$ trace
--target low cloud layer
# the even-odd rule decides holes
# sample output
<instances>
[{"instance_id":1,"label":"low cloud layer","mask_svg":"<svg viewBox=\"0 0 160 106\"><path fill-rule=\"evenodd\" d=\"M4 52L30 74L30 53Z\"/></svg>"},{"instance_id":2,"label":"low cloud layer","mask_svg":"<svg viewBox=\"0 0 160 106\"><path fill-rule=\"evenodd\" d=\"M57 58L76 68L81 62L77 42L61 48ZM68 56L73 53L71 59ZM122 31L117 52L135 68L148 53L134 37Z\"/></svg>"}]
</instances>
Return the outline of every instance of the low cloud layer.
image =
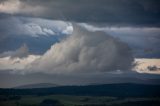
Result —
<instances>
[{"instance_id":1,"label":"low cloud layer","mask_svg":"<svg viewBox=\"0 0 160 106\"><path fill-rule=\"evenodd\" d=\"M88 73L80 74L72 74L70 73L66 75L62 74L52 74L38 73L34 73L26 74L22 75L17 73L10 73L10 71L6 71L0 71L0 88L11 87L13 87L21 85L29 84L44 83L49 83L61 85L79 85L98 84L102 84L121 83L131 83L150 84L160 84L160 79L159 75L151 74L146 74L144 73L140 74L135 72L131 72L120 74L111 73L107 72L101 73L92 73L86 74Z\"/></svg>"},{"instance_id":2,"label":"low cloud layer","mask_svg":"<svg viewBox=\"0 0 160 106\"><path fill-rule=\"evenodd\" d=\"M17 58L18 57L19 58L23 58L28 56L29 54L29 50L26 44L23 44L20 48L14 51L10 51L4 52L1 54L0 53L0 58L6 57Z\"/></svg>"},{"instance_id":3,"label":"low cloud layer","mask_svg":"<svg viewBox=\"0 0 160 106\"><path fill-rule=\"evenodd\" d=\"M156 59L152 58L150 59L143 58L139 59L135 59L135 61L137 64L136 68L135 66L135 71L137 71L139 73L145 73L156 74L160 74L160 59Z\"/></svg>"}]
</instances>

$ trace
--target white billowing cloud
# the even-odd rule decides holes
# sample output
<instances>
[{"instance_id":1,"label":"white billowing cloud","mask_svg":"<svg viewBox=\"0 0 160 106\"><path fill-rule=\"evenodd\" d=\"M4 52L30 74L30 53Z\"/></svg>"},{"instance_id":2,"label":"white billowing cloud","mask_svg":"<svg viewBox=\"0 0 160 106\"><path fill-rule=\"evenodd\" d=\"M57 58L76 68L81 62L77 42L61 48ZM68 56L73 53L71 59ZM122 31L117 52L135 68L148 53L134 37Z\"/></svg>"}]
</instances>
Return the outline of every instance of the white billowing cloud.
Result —
<instances>
[{"instance_id":1,"label":"white billowing cloud","mask_svg":"<svg viewBox=\"0 0 160 106\"><path fill-rule=\"evenodd\" d=\"M62 21L52 21L52 23L49 23L53 25L50 27L49 24L45 26L46 25L41 25L41 23L36 23L38 22L25 24L24 29L26 31L22 31L25 32L26 35L31 35L33 37L38 37L42 35L45 36L57 35L62 34L68 35L72 33L73 32L73 28L71 24L70 23L68 24Z\"/></svg>"},{"instance_id":2,"label":"white billowing cloud","mask_svg":"<svg viewBox=\"0 0 160 106\"><path fill-rule=\"evenodd\" d=\"M62 33L67 35L68 34L72 34L73 30L73 27L71 23L68 23L68 27L67 25L66 29L63 30Z\"/></svg>"},{"instance_id":3,"label":"white billowing cloud","mask_svg":"<svg viewBox=\"0 0 160 106\"><path fill-rule=\"evenodd\" d=\"M26 65L30 64L31 63L40 57L39 55L31 55L29 54L29 50L26 44L23 44L21 47L14 51L8 51L0 54L0 69L3 70L21 70L25 69ZM23 72L24 71L20 72L23 73Z\"/></svg>"},{"instance_id":4,"label":"white billowing cloud","mask_svg":"<svg viewBox=\"0 0 160 106\"><path fill-rule=\"evenodd\" d=\"M45 36L49 36L63 34L67 35L72 33L73 32L73 28L71 24L72 23L68 23L63 21L48 20L40 19L38 20L40 21L28 20L33 23L30 23L24 24L24 28L23 29L25 30L21 31L27 35L31 35L33 37L38 37L42 35ZM41 21L43 22L40 22Z\"/></svg>"},{"instance_id":5,"label":"white billowing cloud","mask_svg":"<svg viewBox=\"0 0 160 106\"><path fill-rule=\"evenodd\" d=\"M30 13L39 14L37 13L42 12L46 9L44 7L38 6L33 6L29 5L26 3L24 3L19 0L5 0L7 1L2 1L0 4L0 12L5 13L13 14L16 13L26 13L26 14Z\"/></svg>"},{"instance_id":6,"label":"white billowing cloud","mask_svg":"<svg viewBox=\"0 0 160 106\"><path fill-rule=\"evenodd\" d=\"M30 56L24 55L28 49L27 47L23 46L19 49L15 51L10 51L0 54L0 69L7 69L7 65L9 69L21 70L20 71L25 73L28 72L35 72L54 73L58 73L81 72L88 72L116 70L125 70L130 68L132 63L133 58L127 45L112 37L107 35L107 34L99 31L112 31L116 32L118 30L124 33L129 32L132 30L140 31L140 28L132 28L134 29L128 28L105 28L93 29L97 27L92 26L89 31L87 31L83 28L82 28L74 24L74 32L73 27L71 23L65 23L61 21L53 21L57 27L58 32L62 32L64 34L72 34L66 38L52 46L44 55L38 56L34 55ZM159 67L160 67L159 63L160 63L158 59L136 59L136 62L140 63L135 67L135 71L140 73L144 73L159 74ZM29 19L29 23L31 20L39 25L32 24L28 24L32 27L36 27L32 29L36 32L31 36L35 35L36 37L40 34L48 35L54 33L50 29L50 25L48 20L42 20L46 22L39 21L43 19ZM146 34L152 32L157 34L158 28L142 28L142 30L145 30ZM148 70L148 66L152 67L156 66L158 70L154 71ZM38 27L45 22L49 27L42 28ZM154 35L145 35L151 37ZM19 62L15 62L17 58ZM23 62L27 60L27 63ZM89 29L87 26L86 29ZM152 42L149 43L152 44ZM23 59L20 58L23 57ZM123 36L118 36L121 37Z\"/></svg>"},{"instance_id":7,"label":"white billowing cloud","mask_svg":"<svg viewBox=\"0 0 160 106\"><path fill-rule=\"evenodd\" d=\"M47 35L55 35L55 33L50 29L44 28L43 30L46 34Z\"/></svg>"},{"instance_id":8,"label":"white billowing cloud","mask_svg":"<svg viewBox=\"0 0 160 106\"><path fill-rule=\"evenodd\" d=\"M22 71L25 69L26 65L30 64L31 63L40 57L41 56L35 55L28 55L28 56L24 58L20 58L18 57L12 58L9 56L5 57L1 57L0 60L0 70L22 70L21 73L25 73Z\"/></svg>"},{"instance_id":9,"label":"white billowing cloud","mask_svg":"<svg viewBox=\"0 0 160 106\"><path fill-rule=\"evenodd\" d=\"M27 45L25 44L23 44L20 48L14 51L10 51L4 52L0 54L0 58L5 57L15 58L16 57L23 58L28 56L29 55L29 51Z\"/></svg>"},{"instance_id":10,"label":"white billowing cloud","mask_svg":"<svg viewBox=\"0 0 160 106\"><path fill-rule=\"evenodd\" d=\"M51 49L46 52L42 57L30 64L26 67L26 70L40 71L44 71L44 69L46 73L59 73L78 72L100 72L111 71L120 69L125 70L131 68L132 60L132 56L128 47L128 46L109 36L104 33L100 32L94 32L94 33L87 31L84 29L75 25L74 29L73 34L64 40L52 46Z\"/></svg>"},{"instance_id":11,"label":"white billowing cloud","mask_svg":"<svg viewBox=\"0 0 160 106\"><path fill-rule=\"evenodd\" d=\"M0 70L21 70L25 69L26 65L30 64L31 63L36 60L36 59L40 57L39 55L31 55L29 54L29 50L26 44L23 44L21 47L14 51L8 51L0 54ZM23 73L23 72L24 71L20 72Z\"/></svg>"},{"instance_id":12,"label":"white billowing cloud","mask_svg":"<svg viewBox=\"0 0 160 106\"><path fill-rule=\"evenodd\" d=\"M136 58L135 61L136 65L137 64L134 68L135 71L139 73L145 73L156 74L160 74L160 59L156 59L152 58L151 59L143 58Z\"/></svg>"},{"instance_id":13,"label":"white billowing cloud","mask_svg":"<svg viewBox=\"0 0 160 106\"><path fill-rule=\"evenodd\" d=\"M1 33L4 33L1 35L6 36L8 36L9 37L14 35L19 36L29 36L33 37L48 36L52 36L65 34L67 35L72 33L73 31L73 29L71 23L58 20L52 20L37 18L21 17L17 17L13 16L13 17L2 18L0 21L0 24L3 25Z\"/></svg>"},{"instance_id":14,"label":"white billowing cloud","mask_svg":"<svg viewBox=\"0 0 160 106\"><path fill-rule=\"evenodd\" d=\"M31 61L24 65L23 62L19 62L19 64L22 63L23 69L18 70L20 69L18 65L17 70L24 73L30 72L34 72L55 73L62 73L62 74L78 72L86 73L107 72L115 70L127 70L131 68L133 59L130 50L127 45L108 35L102 32L90 32L81 27L74 25L74 30L72 34L58 43L54 44L45 54ZM16 69L16 65L10 64L13 67ZM6 63L9 64L9 57L8 59ZM26 59L31 57L29 57L23 59L28 60ZM11 60L11 64L13 61L13 59ZM0 58L3 59L4 62L4 58ZM2 61L1 64L2 66Z\"/></svg>"},{"instance_id":15,"label":"white billowing cloud","mask_svg":"<svg viewBox=\"0 0 160 106\"><path fill-rule=\"evenodd\" d=\"M25 27L27 28L23 28L27 30L24 32L29 33L31 34L28 34L34 37L39 37L41 35L50 36L51 35L55 35L55 31L54 33L51 29L44 28L36 24L32 23L28 24L26 24Z\"/></svg>"}]
</instances>

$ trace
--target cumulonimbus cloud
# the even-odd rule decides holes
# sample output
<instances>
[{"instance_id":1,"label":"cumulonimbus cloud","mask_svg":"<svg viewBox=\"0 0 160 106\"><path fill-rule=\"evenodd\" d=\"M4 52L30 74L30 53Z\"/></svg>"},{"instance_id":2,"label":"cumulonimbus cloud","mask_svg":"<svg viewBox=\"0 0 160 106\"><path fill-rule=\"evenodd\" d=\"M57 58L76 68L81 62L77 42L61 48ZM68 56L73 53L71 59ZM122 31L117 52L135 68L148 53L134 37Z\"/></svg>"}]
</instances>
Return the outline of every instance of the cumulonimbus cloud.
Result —
<instances>
[{"instance_id":1,"label":"cumulonimbus cloud","mask_svg":"<svg viewBox=\"0 0 160 106\"><path fill-rule=\"evenodd\" d=\"M36 58L29 63L25 64L21 69L14 67L14 70L18 72L24 72L22 73L33 72L54 73L62 73L60 74L69 73L76 73L80 72L85 73L104 72L118 70L123 70L123 71L131 69L133 60L132 53L130 52L130 48L125 44L121 42L117 39L110 36L105 33L99 31L95 32L92 32L88 31L84 28L76 24L73 24L73 33L66 38L65 38L61 41L60 42L55 44L45 53L43 55ZM28 58L30 58L29 55ZM13 60L12 58L11 61Z\"/></svg>"},{"instance_id":2,"label":"cumulonimbus cloud","mask_svg":"<svg viewBox=\"0 0 160 106\"><path fill-rule=\"evenodd\" d=\"M67 38L63 40L59 43L55 44L40 58L31 63L31 64L27 65L25 70L36 71L40 71L48 73L58 73L79 72L101 72L105 71L122 70L127 70L131 68L133 59L130 50L127 45L108 35L102 32L90 32L81 27L74 25L74 30L72 34Z\"/></svg>"}]
</instances>

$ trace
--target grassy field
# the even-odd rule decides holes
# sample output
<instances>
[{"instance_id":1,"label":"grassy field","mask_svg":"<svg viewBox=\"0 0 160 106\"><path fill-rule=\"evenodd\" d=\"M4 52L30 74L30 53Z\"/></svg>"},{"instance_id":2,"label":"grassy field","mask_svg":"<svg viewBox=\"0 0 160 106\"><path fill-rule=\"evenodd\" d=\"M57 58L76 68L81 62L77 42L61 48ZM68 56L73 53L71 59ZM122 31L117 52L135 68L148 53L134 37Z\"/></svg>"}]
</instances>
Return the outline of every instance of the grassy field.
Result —
<instances>
[{"instance_id":1,"label":"grassy field","mask_svg":"<svg viewBox=\"0 0 160 106\"><path fill-rule=\"evenodd\" d=\"M1 94L0 98L1 98L0 102L0 106L160 106L160 98L140 98L128 98L130 97L124 98L113 97L101 96L80 96L62 95L57 95L39 96L34 96L30 95L22 96L2 96Z\"/></svg>"}]
</instances>

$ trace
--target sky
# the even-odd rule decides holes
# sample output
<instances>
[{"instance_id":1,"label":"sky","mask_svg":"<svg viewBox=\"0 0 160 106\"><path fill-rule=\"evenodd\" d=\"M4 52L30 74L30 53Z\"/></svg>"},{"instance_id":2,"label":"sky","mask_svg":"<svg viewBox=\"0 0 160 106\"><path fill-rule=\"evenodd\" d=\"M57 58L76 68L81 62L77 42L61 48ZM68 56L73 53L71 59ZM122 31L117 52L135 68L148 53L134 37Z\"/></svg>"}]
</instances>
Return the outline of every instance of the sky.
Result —
<instances>
[{"instance_id":1,"label":"sky","mask_svg":"<svg viewBox=\"0 0 160 106\"><path fill-rule=\"evenodd\" d=\"M44 0L0 0L0 88L5 88L34 83L53 83L61 85L80 85L95 84L118 83L137 83L156 84L160 84L160 15L160 1L156 0Z\"/></svg>"}]
</instances>

